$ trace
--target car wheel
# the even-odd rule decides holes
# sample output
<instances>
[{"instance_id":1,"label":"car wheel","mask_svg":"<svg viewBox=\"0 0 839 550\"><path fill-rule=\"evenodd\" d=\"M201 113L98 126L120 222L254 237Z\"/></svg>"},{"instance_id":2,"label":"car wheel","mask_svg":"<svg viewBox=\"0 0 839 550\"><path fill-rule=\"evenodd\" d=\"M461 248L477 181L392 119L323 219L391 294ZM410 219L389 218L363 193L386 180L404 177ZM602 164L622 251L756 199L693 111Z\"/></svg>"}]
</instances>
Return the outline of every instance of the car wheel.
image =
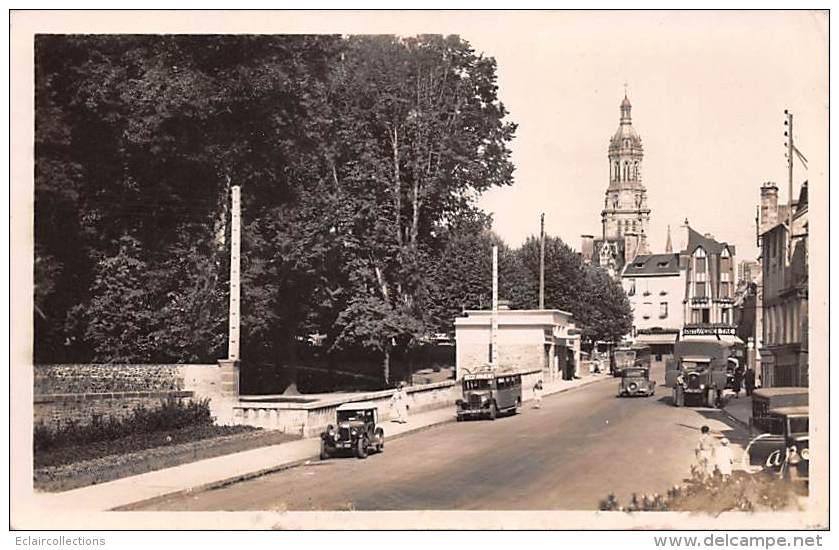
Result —
<instances>
[{"instance_id":1,"label":"car wheel","mask_svg":"<svg viewBox=\"0 0 839 550\"><path fill-rule=\"evenodd\" d=\"M357 441L356 450L356 454L357 458L363 459L367 458L368 454L368 444L365 438L361 437Z\"/></svg>"},{"instance_id":2,"label":"car wheel","mask_svg":"<svg viewBox=\"0 0 839 550\"><path fill-rule=\"evenodd\" d=\"M494 421L496 419L497 415L497 409L495 403L491 403L490 405L489 412L489 419Z\"/></svg>"},{"instance_id":3,"label":"car wheel","mask_svg":"<svg viewBox=\"0 0 839 550\"><path fill-rule=\"evenodd\" d=\"M328 451L326 447L325 441L321 441L320 446L320 460L325 460L329 458Z\"/></svg>"},{"instance_id":4,"label":"car wheel","mask_svg":"<svg viewBox=\"0 0 839 550\"><path fill-rule=\"evenodd\" d=\"M380 453L383 452L384 446L384 442L385 438L384 435L384 431L381 429L377 429L376 433L378 442L376 446L376 451Z\"/></svg>"}]
</instances>

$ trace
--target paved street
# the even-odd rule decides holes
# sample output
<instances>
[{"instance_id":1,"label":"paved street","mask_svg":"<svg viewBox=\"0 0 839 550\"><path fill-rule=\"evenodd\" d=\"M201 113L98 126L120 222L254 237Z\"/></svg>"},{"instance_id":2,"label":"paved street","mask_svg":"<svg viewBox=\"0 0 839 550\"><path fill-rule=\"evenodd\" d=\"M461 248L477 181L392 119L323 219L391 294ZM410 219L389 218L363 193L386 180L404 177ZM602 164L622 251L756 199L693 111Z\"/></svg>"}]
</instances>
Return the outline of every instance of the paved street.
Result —
<instances>
[{"instance_id":1,"label":"paved street","mask_svg":"<svg viewBox=\"0 0 839 550\"><path fill-rule=\"evenodd\" d=\"M616 399L617 379L607 378L601 382L546 398L540 411L526 407L521 415L496 420L444 424L387 443L385 453L360 460L349 458L318 462L211 491L159 501L144 509L169 510L364 510L449 509L482 510L596 509L600 500L612 491L623 501L633 492L662 492L688 475L700 426L707 423L716 434L722 433L734 443L737 459L747 433L716 410L675 408L669 405L669 393L662 388L653 398ZM654 369L653 377L663 383L663 369Z\"/></svg>"}]
</instances>

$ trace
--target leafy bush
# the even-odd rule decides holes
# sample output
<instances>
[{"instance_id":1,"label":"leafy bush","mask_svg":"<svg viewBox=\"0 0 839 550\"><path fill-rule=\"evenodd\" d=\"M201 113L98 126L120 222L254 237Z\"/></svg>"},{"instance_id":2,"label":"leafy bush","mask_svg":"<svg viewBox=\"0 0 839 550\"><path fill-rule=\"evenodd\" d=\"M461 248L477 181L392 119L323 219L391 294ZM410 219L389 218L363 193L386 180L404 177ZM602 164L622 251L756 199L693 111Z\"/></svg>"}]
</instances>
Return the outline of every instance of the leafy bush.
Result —
<instances>
[{"instance_id":1,"label":"leafy bush","mask_svg":"<svg viewBox=\"0 0 839 550\"><path fill-rule=\"evenodd\" d=\"M209 399L185 402L172 397L162 400L158 408L149 409L142 405L135 407L130 416L123 418L107 418L95 417L91 424L81 424L71 421L56 429L41 423L35 425L33 439L35 453L68 446L104 441L110 441L135 434L148 434L194 426L213 424L213 418L210 413Z\"/></svg>"},{"instance_id":2,"label":"leafy bush","mask_svg":"<svg viewBox=\"0 0 839 550\"><path fill-rule=\"evenodd\" d=\"M711 477L702 476L695 468L691 477L684 485L672 487L665 495L657 494L633 495L627 505L622 505L612 493L601 501L599 509L603 511L621 511L628 512L651 511L686 511L716 514L728 511L751 511L770 510L774 511L787 509L794 505L801 487L771 474L763 472L752 474L741 471L734 472L730 477L725 479L718 474Z\"/></svg>"}]
</instances>

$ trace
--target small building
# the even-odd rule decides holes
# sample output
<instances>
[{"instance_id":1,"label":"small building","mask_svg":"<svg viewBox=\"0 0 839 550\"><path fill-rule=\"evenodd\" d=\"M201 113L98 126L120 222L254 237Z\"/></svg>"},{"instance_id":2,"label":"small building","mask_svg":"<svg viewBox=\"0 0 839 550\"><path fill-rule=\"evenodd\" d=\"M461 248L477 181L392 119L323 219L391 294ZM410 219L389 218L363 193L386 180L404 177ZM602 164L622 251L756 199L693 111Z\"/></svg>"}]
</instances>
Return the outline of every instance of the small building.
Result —
<instances>
[{"instance_id":1,"label":"small building","mask_svg":"<svg viewBox=\"0 0 839 550\"><path fill-rule=\"evenodd\" d=\"M686 276L685 270L681 268L679 255L672 253L641 255L625 265L620 280L630 302L633 314L633 323L631 337L635 342L649 345L655 360L662 361L673 354L674 344L684 323L683 306Z\"/></svg>"},{"instance_id":2,"label":"small building","mask_svg":"<svg viewBox=\"0 0 839 550\"><path fill-rule=\"evenodd\" d=\"M498 368L521 370L542 368L546 380L580 376L580 336L572 321L572 314L561 310L519 310L499 309L497 342L498 348ZM466 310L462 316L455 319L456 349L456 378L460 379L464 374L487 367L492 362L491 340L492 310Z\"/></svg>"}]
</instances>

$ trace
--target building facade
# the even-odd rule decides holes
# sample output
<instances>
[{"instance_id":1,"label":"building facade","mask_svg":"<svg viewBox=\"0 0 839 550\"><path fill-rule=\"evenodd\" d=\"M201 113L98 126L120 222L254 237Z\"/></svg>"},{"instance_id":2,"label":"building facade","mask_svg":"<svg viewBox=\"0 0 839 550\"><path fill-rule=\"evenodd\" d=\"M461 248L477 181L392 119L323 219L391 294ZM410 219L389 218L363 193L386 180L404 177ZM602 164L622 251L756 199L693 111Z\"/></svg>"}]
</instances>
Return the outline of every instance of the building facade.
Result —
<instances>
[{"instance_id":1,"label":"building facade","mask_svg":"<svg viewBox=\"0 0 839 550\"><path fill-rule=\"evenodd\" d=\"M760 349L762 368L762 378L764 386L809 386L808 336L808 182L802 185L798 198L789 205L778 205L778 188L772 182L764 184L761 189L760 241L762 272L762 345Z\"/></svg>"},{"instance_id":2,"label":"building facade","mask_svg":"<svg viewBox=\"0 0 839 550\"><path fill-rule=\"evenodd\" d=\"M580 336L573 323L571 314L560 310L520 310L498 309L498 333L496 339L498 347L498 368L519 370L530 369L542 369L545 380L579 376L580 360ZM466 310L462 316L455 319L456 351L456 378L460 379L464 374L486 368L491 364L492 310Z\"/></svg>"},{"instance_id":3,"label":"building facade","mask_svg":"<svg viewBox=\"0 0 839 550\"><path fill-rule=\"evenodd\" d=\"M582 235L582 253L584 260L604 268L614 276L619 276L625 264L632 261L637 255L648 255L647 231L650 215L645 187L642 180L643 148L641 138L632 124L630 100L625 96L620 106L621 114L618 129L611 138L608 149L609 180L601 213L601 233L599 237L592 235Z\"/></svg>"},{"instance_id":4,"label":"building facade","mask_svg":"<svg viewBox=\"0 0 839 550\"><path fill-rule=\"evenodd\" d=\"M684 323L684 300L686 273L681 267L680 256L671 252L666 254L639 255L624 267L621 278L622 285L630 302L633 314L633 324L631 337L635 342L650 344L654 356L662 360L673 354L673 346Z\"/></svg>"},{"instance_id":5,"label":"building facade","mask_svg":"<svg viewBox=\"0 0 839 550\"><path fill-rule=\"evenodd\" d=\"M699 233L690 227L687 219L681 229L682 246L680 255L682 267L686 272L684 300L684 324L689 325L707 325L734 326L735 264L735 246L715 240L712 235Z\"/></svg>"}]
</instances>

